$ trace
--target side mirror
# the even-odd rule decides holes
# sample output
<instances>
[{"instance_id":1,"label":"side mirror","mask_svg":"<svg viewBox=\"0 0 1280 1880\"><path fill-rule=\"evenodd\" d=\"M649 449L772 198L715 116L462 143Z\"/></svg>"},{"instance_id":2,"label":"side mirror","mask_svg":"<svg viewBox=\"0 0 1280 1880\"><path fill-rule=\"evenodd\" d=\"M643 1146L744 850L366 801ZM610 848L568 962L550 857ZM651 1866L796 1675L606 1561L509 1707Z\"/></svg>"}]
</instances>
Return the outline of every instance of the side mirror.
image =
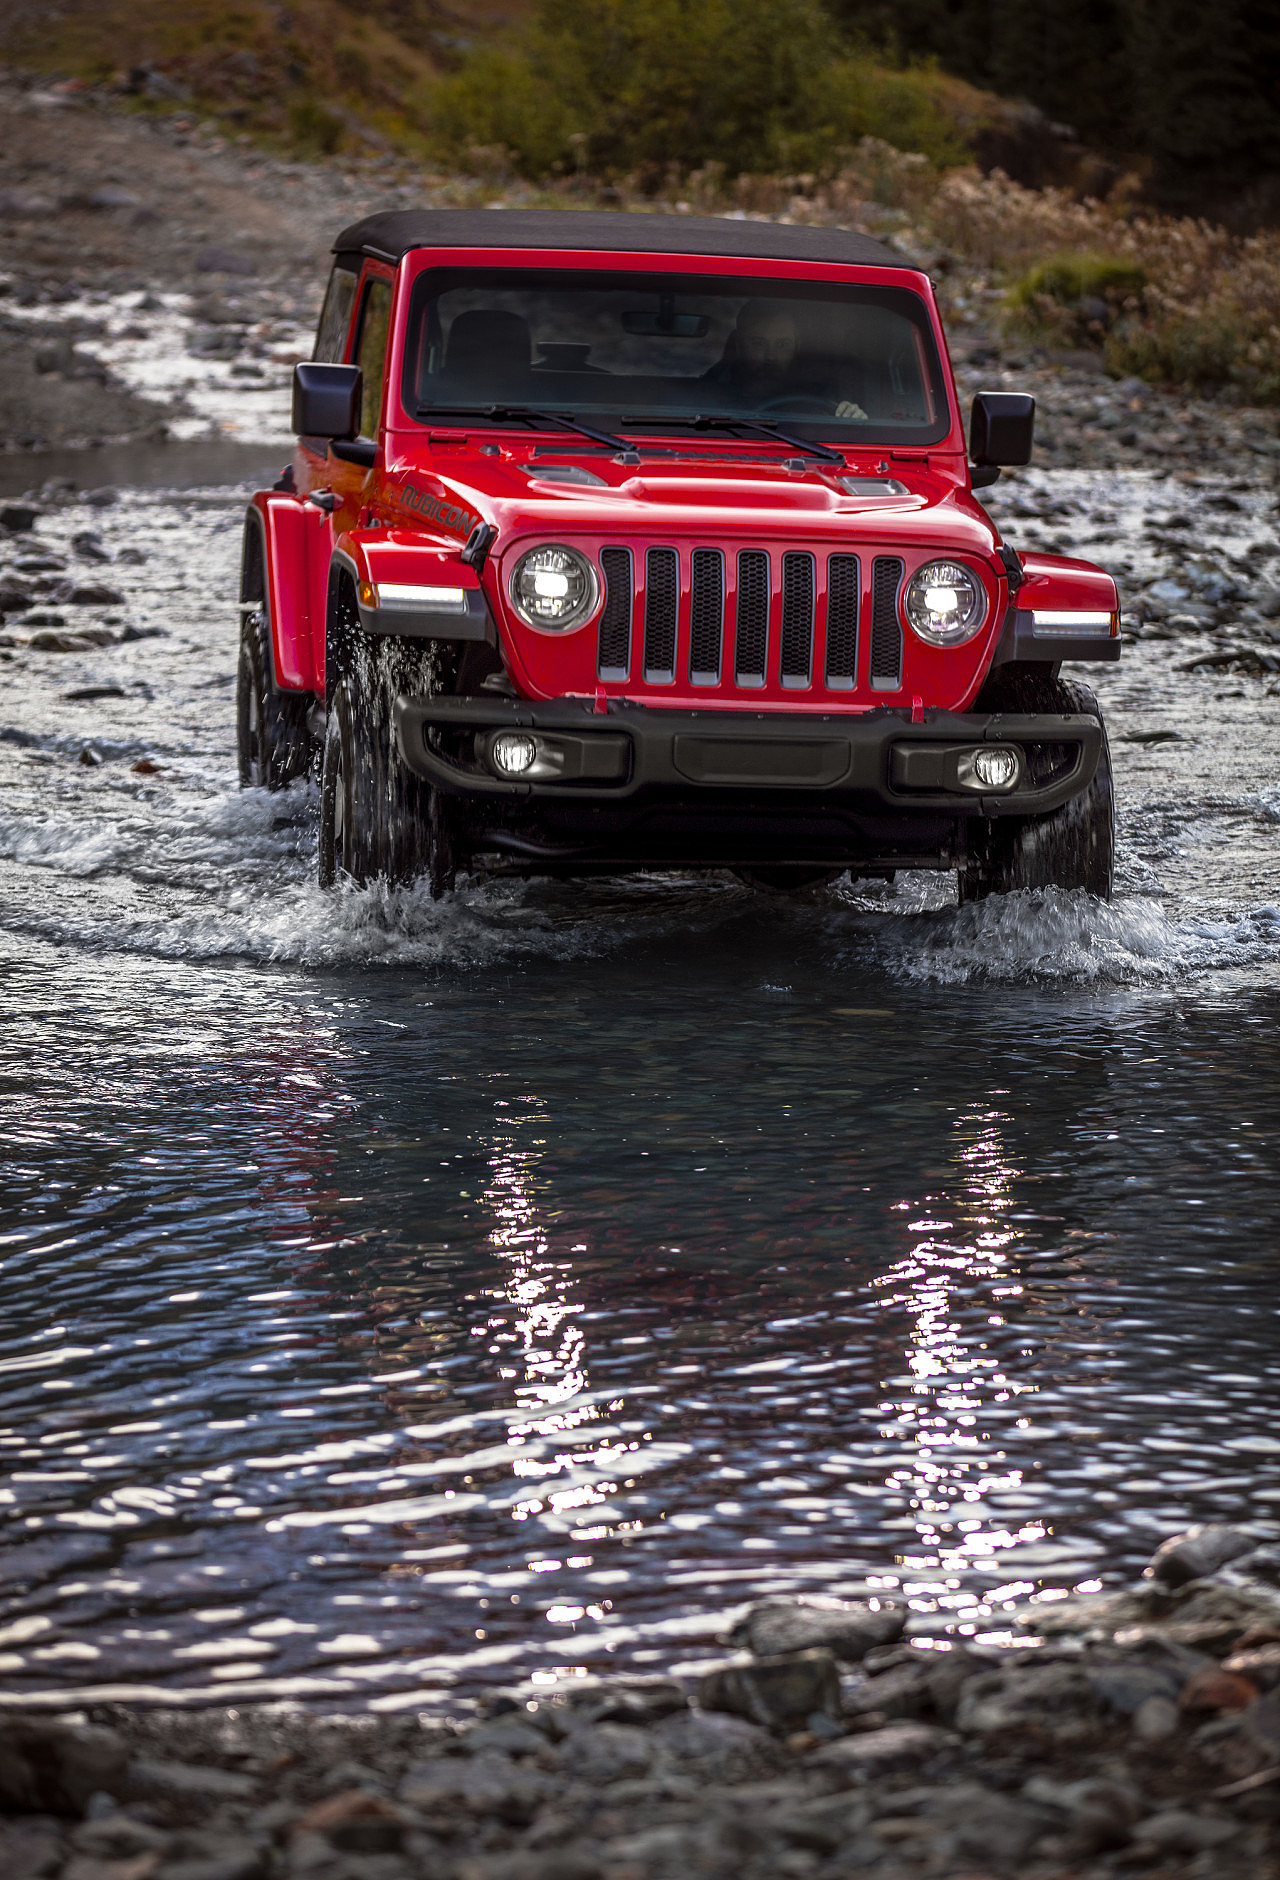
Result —
<instances>
[{"instance_id":1,"label":"side mirror","mask_svg":"<svg viewBox=\"0 0 1280 1880\"><path fill-rule=\"evenodd\" d=\"M304 362L295 365L292 398L292 429L297 435L324 439L351 439L359 434L362 405L362 371L355 365Z\"/></svg>"},{"instance_id":2,"label":"side mirror","mask_svg":"<svg viewBox=\"0 0 1280 1880\"><path fill-rule=\"evenodd\" d=\"M1013 393L979 392L974 396L971 412L969 439L969 454L974 464L981 467L1026 465L1031 462L1034 436L1035 400L1031 395Z\"/></svg>"}]
</instances>

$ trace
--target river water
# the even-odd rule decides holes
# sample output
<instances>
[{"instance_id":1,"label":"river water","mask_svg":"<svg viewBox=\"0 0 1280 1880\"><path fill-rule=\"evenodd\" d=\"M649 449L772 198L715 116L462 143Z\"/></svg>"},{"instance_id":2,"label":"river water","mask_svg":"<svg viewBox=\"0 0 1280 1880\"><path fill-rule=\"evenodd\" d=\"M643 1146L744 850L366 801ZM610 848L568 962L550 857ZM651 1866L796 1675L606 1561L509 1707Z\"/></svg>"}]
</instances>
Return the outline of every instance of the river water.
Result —
<instances>
[{"instance_id":1,"label":"river water","mask_svg":"<svg viewBox=\"0 0 1280 1880\"><path fill-rule=\"evenodd\" d=\"M3 547L1 572L46 554L125 596L85 616L155 635L75 652L0 646L0 1159L3 1169L0 1353L0 1701L62 1705L108 1696L197 1703L288 1697L320 1705L464 1709L486 1684L697 1664L744 1600L774 1590L906 1594L916 1630L989 1623L1012 1598L1131 1577L1162 1535L1194 1518L1275 1523L1280 1510L1280 1392L1276 1324L1280 1198L1280 739L1271 680L1182 670L1201 640L1144 638L1098 682L1112 726L1121 808L1121 887L1111 907L1049 893L958 909L945 880L777 899L724 880L671 877L578 887L471 882L438 906L419 892L314 887L315 791L238 792L233 755L234 588L243 488L167 489L142 472L112 507L70 503ZM1021 546L1061 540L1150 576L1143 528L1175 508L1208 526L1217 485L1085 472L1029 474L1009 496ZM1260 491L1213 513L1214 539L1247 562L1274 529ZM87 530L109 561L77 563L68 545Z\"/></svg>"}]
</instances>

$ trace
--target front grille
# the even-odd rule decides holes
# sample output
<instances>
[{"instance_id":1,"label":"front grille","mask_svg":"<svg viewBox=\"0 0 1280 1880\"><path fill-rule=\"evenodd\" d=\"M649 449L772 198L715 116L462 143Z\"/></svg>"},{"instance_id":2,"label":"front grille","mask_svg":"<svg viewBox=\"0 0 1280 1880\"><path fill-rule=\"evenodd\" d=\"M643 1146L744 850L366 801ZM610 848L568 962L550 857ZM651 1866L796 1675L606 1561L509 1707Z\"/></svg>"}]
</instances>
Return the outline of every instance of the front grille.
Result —
<instances>
[{"instance_id":1,"label":"front grille","mask_svg":"<svg viewBox=\"0 0 1280 1880\"><path fill-rule=\"evenodd\" d=\"M691 559L690 678L693 685L717 685L720 681L724 600L724 562L721 550L694 549Z\"/></svg>"},{"instance_id":2,"label":"front grille","mask_svg":"<svg viewBox=\"0 0 1280 1880\"><path fill-rule=\"evenodd\" d=\"M867 557L845 551L822 552L784 547L733 549L660 545L632 548L613 544L598 550L604 593L597 634L597 671L601 681L666 687L680 684L709 691L803 691L813 688L839 694L901 690L906 639L898 605L905 569L904 558L889 553Z\"/></svg>"},{"instance_id":3,"label":"front grille","mask_svg":"<svg viewBox=\"0 0 1280 1880\"><path fill-rule=\"evenodd\" d=\"M814 560L810 553L789 552L783 556L783 580L780 649L780 675L782 686L795 689L807 687L811 679L814 608Z\"/></svg>"},{"instance_id":4,"label":"front grille","mask_svg":"<svg viewBox=\"0 0 1280 1880\"><path fill-rule=\"evenodd\" d=\"M765 683L768 638L770 587L769 555L764 551L746 550L739 553L735 648L735 678L738 685L744 687L763 687Z\"/></svg>"},{"instance_id":5,"label":"front grille","mask_svg":"<svg viewBox=\"0 0 1280 1880\"><path fill-rule=\"evenodd\" d=\"M679 565L677 552L670 548L650 548L647 552L644 645L644 678L648 684L666 684L674 681L679 599Z\"/></svg>"},{"instance_id":6,"label":"front grille","mask_svg":"<svg viewBox=\"0 0 1280 1880\"><path fill-rule=\"evenodd\" d=\"M828 690L851 690L856 683L860 589L860 568L857 556L836 554L829 558L825 676Z\"/></svg>"},{"instance_id":7,"label":"front grille","mask_svg":"<svg viewBox=\"0 0 1280 1880\"><path fill-rule=\"evenodd\" d=\"M898 690L901 684L902 664L902 629L898 618L897 599L903 573L903 561L895 557L877 557L873 565L870 649L870 676L873 690Z\"/></svg>"},{"instance_id":8,"label":"front grille","mask_svg":"<svg viewBox=\"0 0 1280 1880\"><path fill-rule=\"evenodd\" d=\"M614 547L602 550L600 559L605 581L605 600L600 619L598 642L598 673L601 680L620 682L629 679L633 600L632 556L628 548Z\"/></svg>"}]
</instances>

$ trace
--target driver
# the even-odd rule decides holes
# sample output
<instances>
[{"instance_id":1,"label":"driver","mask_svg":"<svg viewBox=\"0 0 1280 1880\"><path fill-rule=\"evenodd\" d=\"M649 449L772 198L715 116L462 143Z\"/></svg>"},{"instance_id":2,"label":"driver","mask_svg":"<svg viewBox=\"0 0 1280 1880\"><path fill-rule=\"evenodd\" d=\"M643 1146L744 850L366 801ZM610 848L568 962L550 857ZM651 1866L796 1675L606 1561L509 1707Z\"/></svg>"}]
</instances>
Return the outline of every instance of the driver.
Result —
<instances>
[{"instance_id":1,"label":"driver","mask_svg":"<svg viewBox=\"0 0 1280 1880\"><path fill-rule=\"evenodd\" d=\"M798 379L793 373L798 343L794 317L788 308L762 299L751 299L741 309L720 361L704 374L704 382L721 386L736 400L758 410L771 403L796 399L825 400L831 395L823 385ZM840 400L835 407L835 417L866 420L866 413L852 401Z\"/></svg>"}]
</instances>

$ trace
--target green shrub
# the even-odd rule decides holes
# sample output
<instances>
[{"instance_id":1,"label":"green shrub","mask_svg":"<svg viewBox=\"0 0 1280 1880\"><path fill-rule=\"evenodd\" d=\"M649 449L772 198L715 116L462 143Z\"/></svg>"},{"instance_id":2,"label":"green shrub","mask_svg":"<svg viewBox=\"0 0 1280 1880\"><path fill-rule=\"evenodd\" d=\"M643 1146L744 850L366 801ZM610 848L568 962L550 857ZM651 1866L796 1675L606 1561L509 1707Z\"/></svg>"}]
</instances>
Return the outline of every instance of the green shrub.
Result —
<instances>
[{"instance_id":1,"label":"green shrub","mask_svg":"<svg viewBox=\"0 0 1280 1880\"><path fill-rule=\"evenodd\" d=\"M456 163L469 146L506 149L514 168L529 178L574 171L655 179L718 165L726 175L835 170L842 155L870 134L945 164L961 160L966 148L949 96L969 90L932 71L893 71L849 52L816 0L568 0L541 0L531 29L504 54L479 45L422 99L429 134L440 160Z\"/></svg>"},{"instance_id":2,"label":"green shrub","mask_svg":"<svg viewBox=\"0 0 1280 1880\"><path fill-rule=\"evenodd\" d=\"M1120 317L1142 312L1147 275L1143 267L1123 257L1093 252L1060 253L1032 266L1013 285L1006 297L1006 313L1010 324L1064 344L1102 346Z\"/></svg>"}]
</instances>

